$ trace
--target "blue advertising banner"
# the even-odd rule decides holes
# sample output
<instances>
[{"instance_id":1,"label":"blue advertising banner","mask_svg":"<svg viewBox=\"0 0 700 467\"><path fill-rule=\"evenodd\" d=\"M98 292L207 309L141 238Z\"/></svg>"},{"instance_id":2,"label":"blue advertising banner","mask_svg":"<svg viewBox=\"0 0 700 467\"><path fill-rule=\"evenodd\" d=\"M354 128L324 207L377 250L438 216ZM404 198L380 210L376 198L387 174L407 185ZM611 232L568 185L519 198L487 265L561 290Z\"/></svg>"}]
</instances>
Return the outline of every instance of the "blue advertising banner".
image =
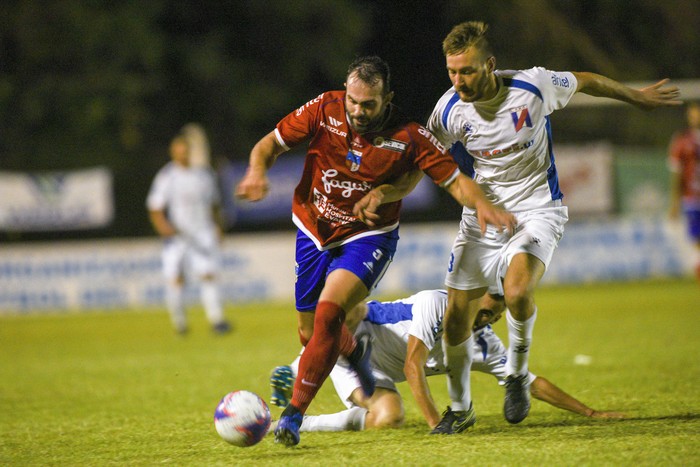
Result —
<instances>
[{"instance_id":1,"label":"blue advertising banner","mask_svg":"<svg viewBox=\"0 0 700 467\"><path fill-rule=\"evenodd\" d=\"M270 184L270 190L267 197L259 202L253 203L235 199L235 188L242 178L248 163L229 163L219 169L219 175L222 181L224 212L229 225L258 225L273 221L291 220L291 206L293 193L302 175L305 158L303 154L286 153L278 159L268 173ZM424 177L411 194L403 200L402 212L412 212L430 210L437 204L439 188L428 177Z\"/></svg>"}]
</instances>

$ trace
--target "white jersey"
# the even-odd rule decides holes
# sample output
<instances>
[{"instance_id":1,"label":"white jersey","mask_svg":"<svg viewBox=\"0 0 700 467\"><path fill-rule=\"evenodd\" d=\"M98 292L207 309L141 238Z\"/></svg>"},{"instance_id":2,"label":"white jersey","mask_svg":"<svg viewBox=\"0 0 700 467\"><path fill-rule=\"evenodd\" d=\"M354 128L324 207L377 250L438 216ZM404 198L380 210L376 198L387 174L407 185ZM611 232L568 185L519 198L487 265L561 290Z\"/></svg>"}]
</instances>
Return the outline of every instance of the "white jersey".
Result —
<instances>
[{"instance_id":1,"label":"white jersey","mask_svg":"<svg viewBox=\"0 0 700 467\"><path fill-rule=\"evenodd\" d=\"M423 342L430 351L425 366L426 376L446 373L444 363L444 355L441 342L443 331L442 323L447 305L447 293L443 290L425 290L406 298L392 302L368 302L368 315L358 327L356 334L367 333L372 337L371 365L396 383L405 381L404 366L409 336L414 336ZM472 370L493 374L501 383L505 377L506 348L489 325L474 333L474 351Z\"/></svg>"},{"instance_id":2,"label":"white jersey","mask_svg":"<svg viewBox=\"0 0 700 467\"><path fill-rule=\"evenodd\" d=\"M146 205L149 210L167 210L168 218L178 232L187 237L197 238L204 232L208 234L216 231L216 224L213 216L212 207L220 203L220 195L214 175L210 169L203 167L186 167L170 162L160 169L153 182L147 198Z\"/></svg>"},{"instance_id":3,"label":"white jersey","mask_svg":"<svg viewBox=\"0 0 700 467\"><path fill-rule=\"evenodd\" d=\"M406 380L403 369L406 358L409 336L414 336L423 342L430 351L424 367L426 376L445 374L444 355L442 347L443 320L447 304L447 293L443 290L425 290L406 298L391 302L368 301L368 314L358 327L355 334L368 333L372 340L372 350L370 360L377 387L397 391L396 384ZM488 325L474 333L474 347L471 370L491 374L503 385L506 375L507 350L500 339ZM353 392L362 386L356 373L352 370L344 357L340 357L329 375L341 400L348 408L354 405L350 400ZM290 365L294 376L298 374L299 357ZM529 384L537 377L529 372Z\"/></svg>"},{"instance_id":4,"label":"white jersey","mask_svg":"<svg viewBox=\"0 0 700 467\"><path fill-rule=\"evenodd\" d=\"M571 72L553 72L540 67L525 70L496 70L495 74L498 84L498 92L494 98L484 102L469 103L461 101L455 90L451 88L440 98L427 123L428 128L450 151L464 173L472 176L493 203L510 212L524 211L557 205L563 197L559 187L555 164L549 115L567 104L577 90L577 80ZM472 214L473 210L464 207L465 214Z\"/></svg>"}]
</instances>

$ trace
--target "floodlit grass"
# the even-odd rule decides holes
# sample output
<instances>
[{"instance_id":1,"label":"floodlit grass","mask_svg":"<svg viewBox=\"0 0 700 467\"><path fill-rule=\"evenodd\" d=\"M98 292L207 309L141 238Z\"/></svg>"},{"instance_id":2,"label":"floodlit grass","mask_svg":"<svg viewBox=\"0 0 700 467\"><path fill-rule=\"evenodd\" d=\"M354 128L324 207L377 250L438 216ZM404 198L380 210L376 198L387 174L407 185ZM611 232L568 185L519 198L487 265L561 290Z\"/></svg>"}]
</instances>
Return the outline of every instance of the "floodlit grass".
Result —
<instances>
[{"instance_id":1,"label":"floodlit grass","mask_svg":"<svg viewBox=\"0 0 700 467\"><path fill-rule=\"evenodd\" d=\"M501 414L502 391L491 378L477 373L473 378L473 393L478 422L466 435L430 436L405 384L399 386L406 401L407 425L400 430L355 433L302 433L302 443L293 449L275 445L271 437L250 448L235 448L220 439L213 428L213 411L221 396L234 389L248 389L269 399L268 376L272 367L290 362L298 349L292 304L259 303L227 310L236 327L234 334L221 337L210 334L200 310L192 311L192 332L184 338L172 334L165 312L137 311L55 315L4 316L0 320L0 465L402 465L698 465L700 461L700 364L698 358L700 288L693 281L660 281L629 284L610 284L544 288L538 292L539 314L531 360L531 371L546 377L593 408L624 411L632 417L626 421L594 421L534 401L530 415L520 426L507 425ZM309 413L336 411L343 408L328 383L309 409ZM448 405L444 376L430 379L435 399ZM590 366L578 366L573 363L577 353L593 357ZM495 329L505 338L505 323L499 322ZM281 410L272 407L275 419Z\"/></svg>"}]
</instances>

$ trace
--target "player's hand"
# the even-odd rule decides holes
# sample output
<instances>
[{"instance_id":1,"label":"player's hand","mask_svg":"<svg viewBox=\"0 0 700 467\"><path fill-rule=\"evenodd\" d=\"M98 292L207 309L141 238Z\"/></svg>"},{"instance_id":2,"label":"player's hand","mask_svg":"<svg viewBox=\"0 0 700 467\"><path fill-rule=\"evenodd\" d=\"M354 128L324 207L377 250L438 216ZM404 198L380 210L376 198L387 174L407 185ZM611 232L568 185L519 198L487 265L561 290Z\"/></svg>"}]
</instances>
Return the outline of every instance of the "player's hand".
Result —
<instances>
[{"instance_id":1,"label":"player's hand","mask_svg":"<svg viewBox=\"0 0 700 467\"><path fill-rule=\"evenodd\" d=\"M482 236L484 235L488 224L495 226L499 232L507 231L511 235L514 233L517 225L517 221L514 215L488 202L476 202L476 214L480 227Z\"/></svg>"},{"instance_id":2,"label":"player's hand","mask_svg":"<svg viewBox=\"0 0 700 467\"><path fill-rule=\"evenodd\" d=\"M639 90L641 97L636 103L637 106L645 110L649 110L663 106L676 106L684 104L679 98L680 96L680 91L678 87L674 86L665 86L671 80L667 79L664 79L654 84Z\"/></svg>"},{"instance_id":3,"label":"player's hand","mask_svg":"<svg viewBox=\"0 0 700 467\"><path fill-rule=\"evenodd\" d=\"M613 412L599 411L593 410L589 417L599 419L621 419L628 418L626 414L619 412Z\"/></svg>"},{"instance_id":4,"label":"player's hand","mask_svg":"<svg viewBox=\"0 0 700 467\"><path fill-rule=\"evenodd\" d=\"M249 167L245 175L237 187L235 193L237 198L255 202L261 200L267 196L269 189L269 181L267 175L258 171L251 170Z\"/></svg>"},{"instance_id":5,"label":"player's hand","mask_svg":"<svg viewBox=\"0 0 700 467\"><path fill-rule=\"evenodd\" d=\"M353 210L353 214L362 222L371 227L376 226L375 222L379 220L380 216L376 212L382 203L384 196L383 192L377 189L373 189L354 205Z\"/></svg>"}]
</instances>

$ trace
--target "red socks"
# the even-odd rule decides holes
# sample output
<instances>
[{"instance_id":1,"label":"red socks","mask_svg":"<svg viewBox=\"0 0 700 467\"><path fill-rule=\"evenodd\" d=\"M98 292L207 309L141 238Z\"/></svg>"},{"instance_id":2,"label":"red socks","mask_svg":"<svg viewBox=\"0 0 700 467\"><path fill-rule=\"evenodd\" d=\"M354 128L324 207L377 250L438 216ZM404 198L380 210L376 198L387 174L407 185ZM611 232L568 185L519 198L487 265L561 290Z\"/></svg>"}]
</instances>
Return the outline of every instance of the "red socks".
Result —
<instances>
[{"instance_id":1,"label":"red socks","mask_svg":"<svg viewBox=\"0 0 700 467\"><path fill-rule=\"evenodd\" d=\"M291 404L304 414L323 383L330 373L340 354L347 355L352 352L355 346L354 337L344 324L345 312L341 307L334 303L326 301L322 301L317 304L314 321L314 332L305 349L299 362L298 374L295 383Z\"/></svg>"}]
</instances>

